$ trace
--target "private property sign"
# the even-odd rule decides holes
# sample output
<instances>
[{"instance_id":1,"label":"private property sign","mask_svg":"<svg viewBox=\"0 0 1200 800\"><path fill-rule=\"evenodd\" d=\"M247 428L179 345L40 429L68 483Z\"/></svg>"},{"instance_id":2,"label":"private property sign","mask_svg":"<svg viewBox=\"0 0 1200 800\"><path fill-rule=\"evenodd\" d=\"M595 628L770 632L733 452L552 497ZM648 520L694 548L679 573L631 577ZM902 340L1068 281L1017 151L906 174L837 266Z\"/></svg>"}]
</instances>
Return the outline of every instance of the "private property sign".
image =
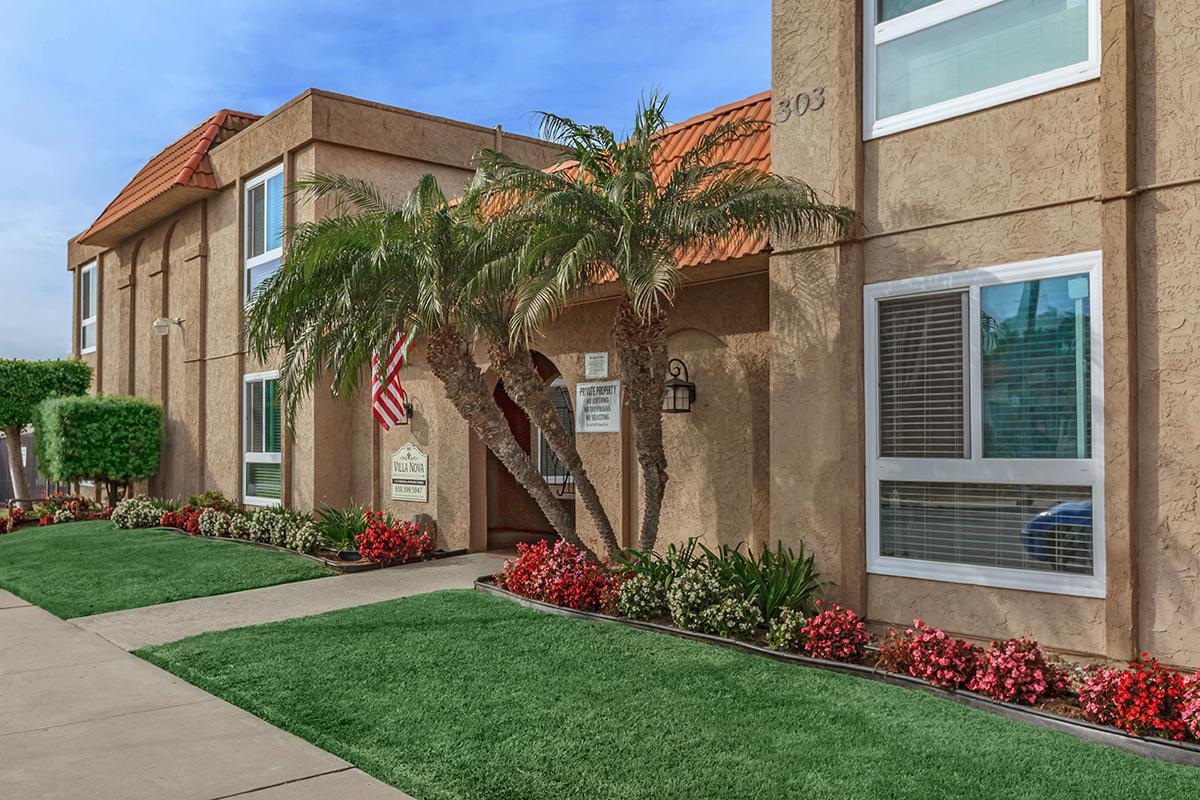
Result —
<instances>
[{"instance_id":1,"label":"private property sign","mask_svg":"<svg viewBox=\"0 0 1200 800\"><path fill-rule=\"evenodd\" d=\"M576 384L576 433L620 432L620 381L613 380Z\"/></svg>"},{"instance_id":2,"label":"private property sign","mask_svg":"<svg viewBox=\"0 0 1200 800\"><path fill-rule=\"evenodd\" d=\"M423 503L428 501L428 455L411 443L406 443L391 458L392 474L392 482L391 500Z\"/></svg>"}]
</instances>

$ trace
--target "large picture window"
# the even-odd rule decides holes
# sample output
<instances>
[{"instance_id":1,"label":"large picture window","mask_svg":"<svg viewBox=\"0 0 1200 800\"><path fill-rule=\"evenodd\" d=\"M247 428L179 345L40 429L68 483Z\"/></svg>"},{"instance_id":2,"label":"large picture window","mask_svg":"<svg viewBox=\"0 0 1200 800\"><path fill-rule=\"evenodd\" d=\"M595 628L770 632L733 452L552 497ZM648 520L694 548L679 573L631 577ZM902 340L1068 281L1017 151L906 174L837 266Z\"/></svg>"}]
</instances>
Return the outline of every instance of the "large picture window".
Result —
<instances>
[{"instance_id":1,"label":"large picture window","mask_svg":"<svg viewBox=\"0 0 1200 800\"><path fill-rule=\"evenodd\" d=\"M81 268L79 273L80 323L80 354L95 352L97 346L98 293L97 278L97 262L91 262Z\"/></svg>"},{"instance_id":2,"label":"large picture window","mask_svg":"<svg viewBox=\"0 0 1200 800\"><path fill-rule=\"evenodd\" d=\"M251 505L278 505L282 496L282 418L277 372L247 374L244 379L243 420L244 457L243 462L243 495L245 503Z\"/></svg>"},{"instance_id":3,"label":"large picture window","mask_svg":"<svg viewBox=\"0 0 1200 800\"><path fill-rule=\"evenodd\" d=\"M251 300L259 285L278 268L282 257L283 247L283 168L282 164L248 181L245 185L244 207L245 211L245 294L247 301Z\"/></svg>"},{"instance_id":4,"label":"large picture window","mask_svg":"<svg viewBox=\"0 0 1200 800\"><path fill-rule=\"evenodd\" d=\"M1099 73L1099 0L865 0L864 47L864 129L869 138L915 127L1097 77Z\"/></svg>"},{"instance_id":5,"label":"large picture window","mask_svg":"<svg viewBox=\"0 0 1200 800\"><path fill-rule=\"evenodd\" d=\"M867 414L868 572L1099 597L1104 595L1102 405L1102 360L1098 253L1083 254L867 286L864 291Z\"/></svg>"}]
</instances>

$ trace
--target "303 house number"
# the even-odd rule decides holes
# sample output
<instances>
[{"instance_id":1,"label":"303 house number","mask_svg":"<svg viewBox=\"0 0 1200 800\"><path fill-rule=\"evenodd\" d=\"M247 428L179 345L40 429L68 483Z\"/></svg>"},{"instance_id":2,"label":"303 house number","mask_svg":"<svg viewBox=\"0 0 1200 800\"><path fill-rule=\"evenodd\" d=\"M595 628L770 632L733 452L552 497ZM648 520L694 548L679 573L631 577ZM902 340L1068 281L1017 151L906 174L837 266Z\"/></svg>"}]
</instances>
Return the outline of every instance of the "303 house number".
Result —
<instances>
[{"instance_id":1,"label":"303 house number","mask_svg":"<svg viewBox=\"0 0 1200 800\"><path fill-rule=\"evenodd\" d=\"M825 105L825 86L814 87L811 92L800 92L793 96L785 97L777 101L776 118L776 123L784 123L794 118L800 117L811 111L817 111Z\"/></svg>"}]
</instances>

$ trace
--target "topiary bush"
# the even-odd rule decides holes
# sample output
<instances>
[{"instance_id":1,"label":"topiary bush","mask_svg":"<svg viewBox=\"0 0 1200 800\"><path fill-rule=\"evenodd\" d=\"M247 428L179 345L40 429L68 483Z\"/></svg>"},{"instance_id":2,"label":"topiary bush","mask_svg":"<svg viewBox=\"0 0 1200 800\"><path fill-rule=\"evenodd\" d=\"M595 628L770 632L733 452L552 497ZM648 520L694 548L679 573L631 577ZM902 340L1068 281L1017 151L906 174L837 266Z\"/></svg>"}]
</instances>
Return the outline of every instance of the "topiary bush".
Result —
<instances>
[{"instance_id":1,"label":"topiary bush","mask_svg":"<svg viewBox=\"0 0 1200 800\"><path fill-rule=\"evenodd\" d=\"M38 405L49 398L81 395L88 391L92 378L92 370L85 362L75 360L30 361L0 358L0 427L5 433L9 465L14 495L18 497L29 497L29 487L25 468L20 458L21 432L26 426L34 424Z\"/></svg>"},{"instance_id":2,"label":"topiary bush","mask_svg":"<svg viewBox=\"0 0 1200 800\"><path fill-rule=\"evenodd\" d=\"M162 435L162 410L159 404L128 396L89 396L54 398L43 402L36 408L34 424L37 430L35 445L41 470L51 480L67 482L89 480L107 484L109 505L115 505L122 491L133 481L149 478L159 470Z\"/></svg>"}]
</instances>

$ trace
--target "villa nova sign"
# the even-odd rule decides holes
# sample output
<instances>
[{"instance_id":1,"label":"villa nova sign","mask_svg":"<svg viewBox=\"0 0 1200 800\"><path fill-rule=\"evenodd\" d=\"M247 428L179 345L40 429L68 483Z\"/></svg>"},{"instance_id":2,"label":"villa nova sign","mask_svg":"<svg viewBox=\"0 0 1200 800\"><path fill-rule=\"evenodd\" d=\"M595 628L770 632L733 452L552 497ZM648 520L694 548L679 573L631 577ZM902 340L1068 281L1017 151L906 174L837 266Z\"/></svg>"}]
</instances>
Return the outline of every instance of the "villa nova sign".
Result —
<instances>
[{"instance_id":1,"label":"villa nova sign","mask_svg":"<svg viewBox=\"0 0 1200 800\"><path fill-rule=\"evenodd\" d=\"M428 455L411 443L405 443L391 458L391 500L428 503Z\"/></svg>"}]
</instances>

